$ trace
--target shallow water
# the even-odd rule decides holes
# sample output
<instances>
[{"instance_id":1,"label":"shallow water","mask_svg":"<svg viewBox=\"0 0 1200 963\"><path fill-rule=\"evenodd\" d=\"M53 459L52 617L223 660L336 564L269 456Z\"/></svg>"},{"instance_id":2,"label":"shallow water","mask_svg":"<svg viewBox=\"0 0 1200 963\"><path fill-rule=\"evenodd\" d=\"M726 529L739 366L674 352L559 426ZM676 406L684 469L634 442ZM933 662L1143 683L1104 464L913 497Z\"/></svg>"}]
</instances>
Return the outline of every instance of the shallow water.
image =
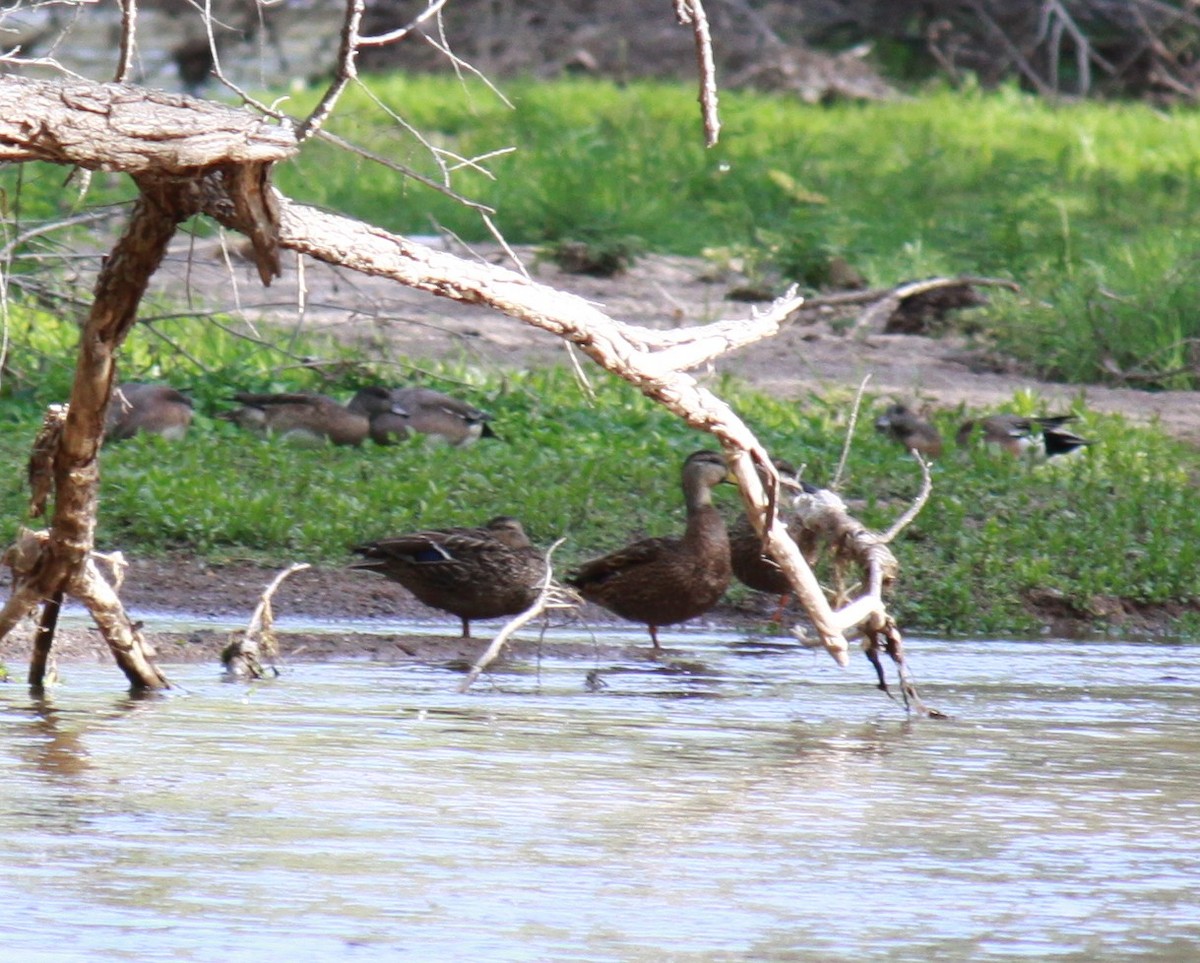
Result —
<instances>
[{"instance_id":1,"label":"shallow water","mask_svg":"<svg viewBox=\"0 0 1200 963\"><path fill-rule=\"evenodd\" d=\"M1200 957L1200 645L909 640L910 658L926 701L953 715L948 721L910 719L873 689L864 659L841 671L826 657L762 641L678 633L663 663L557 660L549 642L540 660L505 664L463 696L449 668L360 662L290 665L281 679L256 685L223 682L213 666L170 666L178 691L133 700L113 666L64 666L62 683L39 701L17 682L0 687L0 955L13 960L1063 960L1192 959Z\"/></svg>"}]
</instances>

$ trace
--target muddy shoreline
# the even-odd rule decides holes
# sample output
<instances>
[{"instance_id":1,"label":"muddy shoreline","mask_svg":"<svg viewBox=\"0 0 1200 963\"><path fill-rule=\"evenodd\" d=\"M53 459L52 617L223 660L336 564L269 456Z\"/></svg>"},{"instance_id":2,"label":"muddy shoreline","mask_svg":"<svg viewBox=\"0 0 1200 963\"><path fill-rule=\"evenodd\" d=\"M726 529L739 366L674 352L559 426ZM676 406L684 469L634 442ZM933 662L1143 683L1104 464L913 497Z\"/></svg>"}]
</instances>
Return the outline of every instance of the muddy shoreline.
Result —
<instances>
[{"instance_id":1,"label":"muddy shoreline","mask_svg":"<svg viewBox=\"0 0 1200 963\"><path fill-rule=\"evenodd\" d=\"M422 605L402 587L377 576L344 568L314 567L290 574L271 599L281 660L362 659L460 664L465 668L474 663L504 623L502 619L473 623L471 639L461 639L458 618ZM156 651L158 664L210 662L219 666L221 651L244 630L264 590L281 570L248 562L218 564L182 555L129 561L120 592L125 607ZM550 627L570 626L579 641L540 642L541 620L526 626L508 646L506 658L534 658L549 645L559 657L654 659L644 627L622 621L590 603L577 613L554 613ZM107 646L80 605L65 606L53 652L58 662L113 662ZM742 607L724 604L707 617L691 621L680 630L685 634L714 630L744 632L750 637L771 633L781 646L799 645L788 634L772 633L767 619L775 603L757 599ZM0 660L15 677L29 660L35 623L28 619L0 643ZM616 627L626 631L592 637L589 632Z\"/></svg>"},{"instance_id":2,"label":"muddy shoreline","mask_svg":"<svg viewBox=\"0 0 1200 963\"><path fill-rule=\"evenodd\" d=\"M281 662L353 659L438 664L466 671L485 650L504 620L474 622L471 640L460 638L457 618L422 605L402 587L383 578L345 568L315 566L288 576L272 598ZM184 555L129 560L120 594L133 620L143 622L143 633L161 665L210 662L219 672L221 651L244 630L264 590L281 569L248 562L214 563ZM550 619L550 629L568 628L571 639L540 640L542 621L530 622L508 645L502 659L529 661L551 651L559 658L668 662L688 657L688 636L714 632L744 635L748 644L808 654L796 639L770 622L776 601L754 593L738 601L726 600L706 616L666 632L663 653L654 654L643 626L623 621L591 603L574 612L555 612ZM1053 600L1043 600L1037 610L1046 638L1093 638L1119 631L1123 637L1155 637L1181 613L1167 608L1125 610L1117 600L1102 622L1055 609ZM59 663L114 663L107 646L82 607L72 604L65 608L52 654ZM12 678L22 678L30 655L35 623L27 619L0 643L0 660ZM798 611L792 610L788 620L803 621Z\"/></svg>"}]
</instances>

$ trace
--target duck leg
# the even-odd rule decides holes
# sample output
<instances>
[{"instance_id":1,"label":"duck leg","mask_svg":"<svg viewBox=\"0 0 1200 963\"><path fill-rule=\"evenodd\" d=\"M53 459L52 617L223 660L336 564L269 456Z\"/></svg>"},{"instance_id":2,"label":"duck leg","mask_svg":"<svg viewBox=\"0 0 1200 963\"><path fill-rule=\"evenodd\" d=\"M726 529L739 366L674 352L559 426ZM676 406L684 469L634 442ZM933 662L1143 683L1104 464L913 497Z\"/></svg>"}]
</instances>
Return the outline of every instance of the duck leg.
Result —
<instances>
[{"instance_id":1,"label":"duck leg","mask_svg":"<svg viewBox=\"0 0 1200 963\"><path fill-rule=\"evenodd\" d=\"M776 610L770 620L777 626L782 624L784 614L786 607L790 601L791 597L790 593L785 593L779 597L778 604Z\"/></svg>"}]
</instances>

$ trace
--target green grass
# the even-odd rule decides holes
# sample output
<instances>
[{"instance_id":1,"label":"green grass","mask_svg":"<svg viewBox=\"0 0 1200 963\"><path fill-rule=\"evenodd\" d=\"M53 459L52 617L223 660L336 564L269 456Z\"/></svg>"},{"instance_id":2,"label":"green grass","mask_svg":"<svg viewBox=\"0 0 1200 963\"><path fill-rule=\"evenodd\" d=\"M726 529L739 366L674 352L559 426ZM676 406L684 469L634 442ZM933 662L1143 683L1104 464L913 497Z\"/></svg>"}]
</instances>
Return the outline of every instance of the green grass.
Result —
<instances>
[{"instance_id":1,"label":"green grass","mask_svg":"<svg viewBox=\"0 0 1200 963\"><path fill-rule=\"evenodd\" d=\"M577 238L650 250L740 258L760 271L804 277L819 259L839 253L879 285L940 272L1013 277L1023 293L1001 293L969 319L980 340L1067 381L1092 381L1116 369L1151 387L1194 387L1197 226L1200 117L1186 110L1164 113L1137 104L1050 105L1017 93L936 92L892 104L805 106L783 97L724 93L722 143L704 151L692 86L514 83L512 112L483 89L444 78L368 77L370 87L446 155L476 156L512 144L518 152L483 162L495 179L463 166L449 177L454 189L496 208L498 224L511 241L549 242ZM441 384L495 413L503 440L460 451L421 445L310 452L248 437L211 417L234 388L327 390L342 395L380 369L330 344L296 344L293 357L247 346L211 325L181 319L134 332L121 355L124 376L168 379L193 393L202 414L187 441L172 447L149 438L104 450L100 544L143 553L180 549L220 557L343 562L350 544L391 531L481 520L500 511L520 515L543 545L563 535L562 566L638 534L667 532L680 525L678 462L706 441L621 383L602 375L591 406L563 371L519 372L501 379L463 365L428 365ZM933 501L895 548L905 568L895 606L906 629L970 633L1030 631L1036 627L1023 602L1030 589L1050 588L1083 612L1107 595L1156 604L1200 600L1195 482L1200 454L1153 431L1085 411L1082 433L1100 440L1076 465L1041 471L978 453L953 453L937 464ZM9 539L25 508L24 462L44 405L68 394L75 329L54 315L14 300L7 331L13 345L0 386L0 457L8 469L0 486L0 539ZM299 200L334 208L401 232L427 232L436 223L472 240L486 236L480 217L425 187L314 142L276 174L280 187ZM840 451L848 398L782 403L726 380L717 386L777 454L808 465L808 478L825 483ZM64 187L61 169L27 165L0 169L0 199L9 229L131 196L128 181L97 174L84 197ZM886 527L917 489L917 474L903 453L872 433L869 416L859 424L844 494L860 500L867 524ZM427 149L354 91L332 128L368 148L436 177ZM339 361L324 380L296 363L306 353ZM17 258L15 272L42 270L42 262ZM1037 398L1018 397L1013 407L1040 411ZM951 436L959 413L945 413L942 429Z\"/></svg>"},{"instance_id":2,"label":"green grass","mask_svg":"<svg viewBox=\"0 0 1200 963\"><path fill-rule=\"evenodd\" d=\"M1167 111L1136 103L1051 104L1008 88L993 92L931 90L918 97L892 103L804 105L790 97L725 91L720 99L724 131L716 149L703 149L693 86L639 83L622 87L598 81L514 82L504 89L516 107L511 110L480 84L443 77L390 75L365 78L373 97L353 87L328 125L334 132L495 209L497 226L514 242L549 243L573 239L628 244L648 250L740 258L754 267L799 279L818 277L831 254L843 256L877 285L940 273L996 275L1019 281L1022 294L1001 293L970 321L981 338L1047 376L1072 381L1102 381L1117 369L1149 387L1195 386L1192 342L1200 336L1194 304L1200 236L1193 213L1200 195L1200 116L1185 107ZM479 214L407 177L315 140L275 173L278 185L291 196L407 233L426 233L440 225L471 241L488 237ZM29 165L0 171L0 202L28 220L129 197L132 188L112 175L95 175L88 195L62 188L61 170ZM316 99L313 91L284 104L300 116ZM380 102L424 136L422 141L394 121Z\"/></svg>"},{"instance_id":3,"label":"green grass","mask_svg":"<svg viewBox=\"0 0 1200 963\"><path fill-rule=\"evenodd\" d=\"M415 441L390 448L310 450L252 436L212 416L226 406L231 377L256 387L318 388L343 396L370 370L351 368L331 384L300 368L282 372L269 354L253 353L233 366L235 340L200 322L181 323L172 336L192 354L202 349L221 376L200 375L181 354L160 352L148 331L134 331L126 356L146 366L126 369L133 378L147 372L193 388L200 414L187 438L178 445L144 437L103 449L99 547L147 555L177 550L223 559L343 564L353 543L413 528L478 522L499 513L521 516L539 545L566 537L556 557L561 569L638 535L671 533L683 524L678 472L685 455L712 443L614 377L597 375L595 404L588 403L568 370L550 369L486 375L462 365L422 363L443 385L493 413L500 438L460 450ZM1034 467L980 451L951 450L934 468L934 494L924 512L894 546L904 568L893 607L906 630L961 634L1033 632L1039 625L1024 602L1032 589L1051 589L1085 614L1103 597L1127 598L1146 605L1200 600L1200 513L1195 512L1195 478L1200 476L1200 453L1155 431L1081 409L1080 433L1098 441L1083 457L1060 467ZM783 402L726 377L711 387L733 405L774 453L806 467L805 478L827 485L839 457L850 408L849 396ZM919 473L901 449L875 433L867 411L859 420L842 492L866 523L883 530L902 512L919 487ZM8 543L23 517L27 498L23 467L44 403L62 398L67 382L61 375L9 398L1 408L0 463L6 466L0 491L0 542ZM1044 411L1038 398L1022 393L1008 407L1016 412ZM43 318L37 327L45 346L68 328ZM719 501L731 519L741 508L733 488L720 490ZM965 410L939 414L942 433L951 437ZM304 343L303 351L329 356L330 344ZM34 356L24 349L13 352L18 366Z\"/></svg>"}]
</instances>

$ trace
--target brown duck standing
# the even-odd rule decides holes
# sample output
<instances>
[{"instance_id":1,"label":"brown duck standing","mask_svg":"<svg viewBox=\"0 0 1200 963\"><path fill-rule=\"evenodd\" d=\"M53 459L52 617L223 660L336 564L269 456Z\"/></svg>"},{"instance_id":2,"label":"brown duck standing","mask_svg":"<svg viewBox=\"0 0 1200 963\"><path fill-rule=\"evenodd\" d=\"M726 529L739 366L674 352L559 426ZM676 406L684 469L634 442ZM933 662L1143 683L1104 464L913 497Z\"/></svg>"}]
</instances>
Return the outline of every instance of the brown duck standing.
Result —
<instances>
[{"instance_id":1,"label":"brown duck standing","mask_svg":"<svg viewBox=\"0 0 1200 963\"><path fill-rule=\"evenodd\" d=\"M654 649L658 649L657 627L686 621L711 609L723 595L731 578L729 538L722 517L712 503L712 489L721 482L732 480L723 457L717 452L699 451L687 457L682 470L682 484L687 514L686 528L682 537L647 538L583 564L565 578L586 598L629 620L647 624Z\"/></svg>"},{"instance_id":2,"label":"brown duck standing","mask_svg":"<svg viewBox=\"0 0 1200 963\"><path fill-rule=\"evenodd\" d=\"M887 435L910 451L914 451L928 458L939 458L943 449L943 441L936 427L915 413L904 404L897 403L890 406L875 422L875 430Z\"/></svg>"},{"instance_id":3,"label":"brown duck standing","mask_svg":"<svg viewBox=\"0 0 1200 963\"><path fill-rule=\"evenodd\" d=\"M105 442L129 439L139 433L156 434L176 442L184 437L193 419L192 400L170 385L138 382L131 382L119 386L113 393L106 416Z\"/></svg>"},{"instance_id":4,"label":"brown duck standing","mask_svg":"<svg viewBox=\"0 0 1200 963\"><path fill-rule=\"evenodd\" d=\"M509 516L497 516L478 528L457 528L423 531L383 539L357 546L353 550L368 560L354 564L352 568L376 572L404 586L422 603L457 615L462 621L462 637L470 638L470 621L518 614L529 608L538 598L548 571L544 556L530 542L519 520Z\"/></svg>"},{"instance_id":5,"label":"brown duck standing","mask_svg":"<svg viewBox=\"0 0 1200 963\"><path fill-rule=\"evenodd\" d=\"M754 530L747 516L743 512L734 524L730 532L731 564L734 577L751 589L780 597L778 607L773 619L779 622L793 591L790 582L774 559L764 552L762 540ZM819 548L818 541L814 533L807 529L794 514L786 523L788 533L810 565L814 564ZM796 474L789 463L776 461L776 468L784 478ZM819 490L808 483L802 481L799 486L811 493Z\"/></svg>"},{"instance_id":6,"label":"brown duck standing","mask_svg":"<svg viewBox=\"0 0 1200 963\"><path fill-rule=\"evenodd\" d=\"M491 415L449 395L425 387L387 388L371 387L360 390L347 406L352 411L367 415L371 420L370 436L377 444L386 445L405 438L411 433L422 434L443 440L452 446L465 447L480 438L496 436L488 424Z\"/></svg>"}]
</instances>

